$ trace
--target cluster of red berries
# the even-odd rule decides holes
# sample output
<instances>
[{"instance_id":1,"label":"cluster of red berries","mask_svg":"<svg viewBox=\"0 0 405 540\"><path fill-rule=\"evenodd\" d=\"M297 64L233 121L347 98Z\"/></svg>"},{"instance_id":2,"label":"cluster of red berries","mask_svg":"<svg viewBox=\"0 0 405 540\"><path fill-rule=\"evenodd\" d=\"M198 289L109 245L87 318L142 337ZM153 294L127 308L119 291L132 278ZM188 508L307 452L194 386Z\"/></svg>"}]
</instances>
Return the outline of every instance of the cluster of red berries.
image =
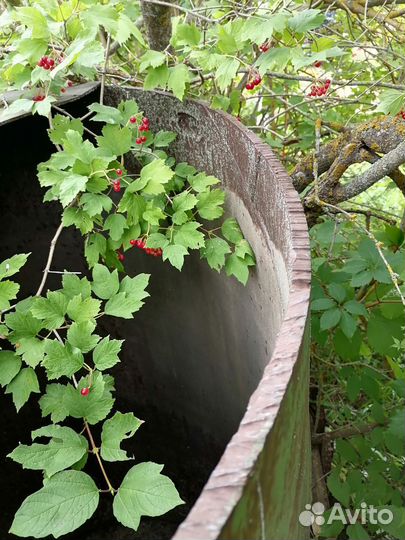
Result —
<instances>
[{"instance_id":1,"label":"cluster of red berries","mask_svg":"<svg viewBox=\"0 0 405 540\"><path fill-rule=\"evenodd\" d=\"M141 124L138 128L138 134L142 132L148 132L150 128L149 120L147 117L143 117L145 118L142 118ZM139 145L145 143L147 139L146 136L137 136L135 143Z\"/></svg>"},{"instance_id":2,"label":"cluster of red berries","mask_svg":"<svg viewBox=\"0 0 405 540\"><path fill-rule=\"evenodd\" d=\"M112 182L114 192L120 192L121 188L121 183L120 178L119 178ZM123 173L123 170L121 169L116 169L116 171L115 171L118 177L122 177Z\"/></svg>"},{"instance_id":3,"label":"cluster of red berries","mask_svg":"<svg viewBox=\"0 0 405 540\"><path fill-rule=\"evenodd\" d=\"M55 63L55 61L47 56L44 56L39 60L37 65L45 69L46 70L50 70L54 67Z\"/></svg>"},{"instance_id":4,"label":"cluster of red berries","mask_svg":"<svg viewBox=\"0 0 405 540\"><path fill-rule=\"evenodd\" d=\"M325 82L317 85L317 84L311 86L311 91L308 95L311 97L319 97L326 94L330 86L331 82L328 78Z\"/></svg>"},{"instance_id":5,"label":"cluster of red berries","mask_svg":"<svg viewBox=\"0 0 405 540\"><path fill-rule=\"evenodd\" d=\"M257 75L246 84L245 88L250 91L252 90L258 85L262 82L262 77L261 79L260 75Z\"/></svg>"},{"instance_id":6,"label":"cluster of red berries","mask_svg":"<svg viewBox=\"0 0 405 540\"><path fill-rule=\"evenodd\" d=\"M139 240L130 240L130 244L135 247L142 249L146 254L158 257L162 256L162 249L158 248L156 249L152 248L148 248L146 247L146 243L142 240L137 239Z\"/></svg>"},{"instance_id":7,"label":"cluster of red berries","mask_svg":"<svg viewBox=\"0 0 405 540\"><path fill-rule=\"evenodd\" d=\"M264 43L259 46L260 51L264 53L268 51L270 48L270 44L267 42Z\"/></svg>"},{"instance_id":8,"label":"cluster of red berries","mask_svg":"<svg viewBox=\"0 0 405 540\"><path fill-rule=\"evenodd\" d=\"M67 87L71 87L73 86L73 82L69 80L68 80L66 84ZM60 91L62 93L66 92L66 88L64 87L62 87Z\"/></svg>"},{"instance_id":9,"label":"cluster of red berries","mask_svg":"<svg viewBox=\"0 0 405 540\"><path fill-rule=\"evenodd\" d=\"M405 110L401 110L398 114L398 116L402 117L403 120L405 120Z\"/></svg>"}]
</instances>

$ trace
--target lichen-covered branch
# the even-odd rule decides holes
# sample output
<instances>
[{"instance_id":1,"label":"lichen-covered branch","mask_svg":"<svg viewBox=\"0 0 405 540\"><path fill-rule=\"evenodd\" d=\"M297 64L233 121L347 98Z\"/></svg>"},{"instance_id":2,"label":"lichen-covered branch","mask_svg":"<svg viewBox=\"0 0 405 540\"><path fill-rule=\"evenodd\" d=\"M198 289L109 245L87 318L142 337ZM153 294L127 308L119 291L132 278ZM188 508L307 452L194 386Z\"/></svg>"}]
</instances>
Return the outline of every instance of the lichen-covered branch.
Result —
<instances>
[{"instance_id":1,"label":"lichen-covered branch","mask_svg":"<svg viewBox=\"0 0 405 540\"><path fill-rule=\"evenodd\" d=\"M365 161L374 162L370 155L376 156L387 153L394 149L405 140L405 121L400 117L382 116L367 122L350 128L335 139L321 147L318 158L318 170L319 176L329 171L333 165L335 169L331 183L335 184L350 165ZM291 173L294 186L301 193L313 180L313 162L314 156L313 152L302 159Z\"/></svg>"}]
</instances>

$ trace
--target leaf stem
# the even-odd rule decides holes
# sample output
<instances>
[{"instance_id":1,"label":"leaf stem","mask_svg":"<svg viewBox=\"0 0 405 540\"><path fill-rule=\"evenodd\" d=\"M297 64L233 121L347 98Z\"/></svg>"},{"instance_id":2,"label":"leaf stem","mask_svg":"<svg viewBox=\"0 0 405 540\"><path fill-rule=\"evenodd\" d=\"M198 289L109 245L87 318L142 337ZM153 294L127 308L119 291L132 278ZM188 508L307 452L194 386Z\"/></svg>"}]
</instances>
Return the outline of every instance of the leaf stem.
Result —
<instances>
[{"instance_id":1,"label":"leaf stem","mask_svg":"<svg viewBox=\"0 0 405 540\"><path fill-rule=\"evenodd\" d=\"M41 282L35 296L40 296L45 286L52 262L56 245L60 235L64 227L63 222L61 222L55 234L50 243L50 248L46 265Z\"/></svg>"},{"instance_id":2,"label":"leaf stem","mask_svg":"<svg viewBox=\"0 0 405 540\"><path fill-rule=\"evenodd\" d=\"M108 490L113 496L115 492L116 491L111 484L106 472L100 456L99 453L99 449L96 445L93 438L90 428L86 420L84 420L84 425L90 442L93 454L95 455L102 473L108 487Z\"/></svg>"}]
</instances>

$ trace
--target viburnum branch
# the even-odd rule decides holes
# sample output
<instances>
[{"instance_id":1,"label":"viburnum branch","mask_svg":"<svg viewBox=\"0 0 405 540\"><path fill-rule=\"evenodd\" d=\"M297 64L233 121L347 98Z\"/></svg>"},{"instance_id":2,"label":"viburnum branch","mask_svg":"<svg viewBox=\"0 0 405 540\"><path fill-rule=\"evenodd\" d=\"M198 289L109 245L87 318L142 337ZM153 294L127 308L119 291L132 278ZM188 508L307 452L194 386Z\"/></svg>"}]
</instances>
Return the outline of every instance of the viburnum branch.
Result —
<instances>
[{"instance_id":1,"label":"viburnum branch","mask_svg":"<svg viewBox=\"0 0 405 540\"><path fill-rule=\"evenodd\" d=\"M45 286L54 255L56 245L62 231L64 227L63 222L61 222L54 236L51 241L48 256L47 262L43 274L42 279L37 291L36 290L35 296L40 296L42 293Z\"/></svg>"}]
</instances>

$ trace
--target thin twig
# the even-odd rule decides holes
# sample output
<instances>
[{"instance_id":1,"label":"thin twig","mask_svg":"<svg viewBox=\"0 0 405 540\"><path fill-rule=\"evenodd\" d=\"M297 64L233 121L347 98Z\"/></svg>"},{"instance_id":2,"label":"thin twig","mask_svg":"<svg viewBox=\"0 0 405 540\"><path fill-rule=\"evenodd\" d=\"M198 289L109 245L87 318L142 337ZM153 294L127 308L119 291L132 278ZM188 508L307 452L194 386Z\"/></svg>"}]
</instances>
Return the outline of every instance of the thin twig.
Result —
<instances>
[{"instance_id":1,"label":"thin twig","mask_svg":"<svg viewBox=\"0 0 405 540\"><path fill-rule=\"evenodd\" d=\"M41 282L35 296L40 296L44 288L49 272L52 262L56 245L60 235L64 227L63 222L61 222L54 236L51 241L50 246L47 262L43 274Z\"/></svg>"}]
</instances>

